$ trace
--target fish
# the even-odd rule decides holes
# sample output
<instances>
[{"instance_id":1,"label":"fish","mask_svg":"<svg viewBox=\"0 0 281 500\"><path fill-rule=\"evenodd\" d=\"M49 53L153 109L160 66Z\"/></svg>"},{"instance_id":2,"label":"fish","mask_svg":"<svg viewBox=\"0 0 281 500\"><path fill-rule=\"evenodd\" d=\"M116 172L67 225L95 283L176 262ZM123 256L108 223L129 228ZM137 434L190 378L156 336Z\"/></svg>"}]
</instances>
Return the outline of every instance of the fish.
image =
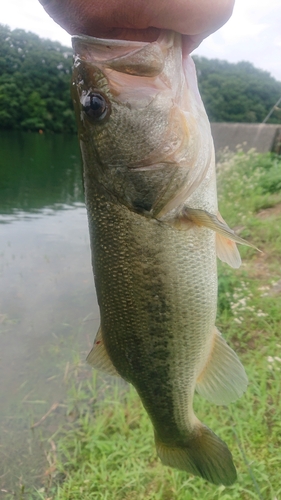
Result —
<instances>
[{"instance_id":1,"label":"fish","mask_svg":"<svg viewBox=\"0 0 281 500\"><path fill-rule=\"evenodd\" d=\"M95 368L113 376L119 376L134 386L153 425L157 453L164 465L183 470L217 485L231 485L238 478L231 454L226 444L194 415L193 404L195 391L214 404L226 405L240 397L246 390L248 381L244 368L215 325L217 305L217 257L237 269L241 262L236 243L247 243L230 229L218 211L214 149L209 121L198 90L195 67L191 56L185 52L181 34L163 30L155 42L108 40L79 35L73 36L74 59L72 92L83 164L85 195L89 226L93 270L100 313L100 327L87 360Z\"/></svg>"}]
</instances>

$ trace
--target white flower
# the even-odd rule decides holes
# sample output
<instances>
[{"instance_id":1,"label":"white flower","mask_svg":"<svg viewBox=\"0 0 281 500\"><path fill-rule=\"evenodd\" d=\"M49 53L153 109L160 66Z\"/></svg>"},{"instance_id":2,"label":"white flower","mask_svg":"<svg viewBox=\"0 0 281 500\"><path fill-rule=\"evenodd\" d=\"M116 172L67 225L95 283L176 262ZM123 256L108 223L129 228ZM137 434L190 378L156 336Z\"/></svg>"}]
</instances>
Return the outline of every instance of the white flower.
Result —
<instances>
[{"instance_id":1,"label":"white flower","mask_svg":"<svg viewBox=\"0 0 281 500\"><path fill-rule=\"evenodd\" d=\"M235 317L234 320L236 323L241 324L242 324L242 321L238 318Z\"/></svg>"},{"instance_id":2,"label":"white flower","mask_svg":"<svg viewBox=\"0 0 281 500\"><path fill-rule=\"evenodd\" d=\"M260 310L258 310L257 315L259 317L264 317L268 316L268 314L263 312Z\"/></svg>"}]
</instances>

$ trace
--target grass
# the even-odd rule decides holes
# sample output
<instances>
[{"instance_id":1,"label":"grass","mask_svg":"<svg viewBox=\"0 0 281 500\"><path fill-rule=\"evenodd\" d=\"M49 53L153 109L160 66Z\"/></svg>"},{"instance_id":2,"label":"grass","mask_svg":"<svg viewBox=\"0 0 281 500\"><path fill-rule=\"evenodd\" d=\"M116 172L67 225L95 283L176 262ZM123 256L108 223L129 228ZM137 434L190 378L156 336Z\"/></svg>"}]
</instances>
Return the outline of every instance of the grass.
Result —
<instances>
[{"instance_id":1,"label":"grass","mask_svg":"<svg viewBox=\"0 0 281 500\"><path fill-rule=\"evenodd\" d=\"M133 388L118 384L112 379L105 381L94 372L79 382L79 369L73 377L73 385L68 397L68 416L75 416L50 439L49 463L50 469L44 486L34 493L34 498L45 500L212 500L281 500L280 468L281 458L281 404L280 400L281 340L280 336L281 324L280 296L281 286L280 265L281 243L281 159L270 155L259 155L254 152L246 154L240 152L222 160L218 167L219 202L221 213L231 227L258 247L262 253L247 247L240 247L244 263L239 270L232 270L227 265L219 264L219 296L217 325L243 362L249 378L249 386L245 395L237 402L227 407L214 407L196 396L195 407L198 416L230 446L238 472L238 481L231 487L217 487L184 473L162 466L156 456L151 425Z\"/></svg>"}]
</instances>

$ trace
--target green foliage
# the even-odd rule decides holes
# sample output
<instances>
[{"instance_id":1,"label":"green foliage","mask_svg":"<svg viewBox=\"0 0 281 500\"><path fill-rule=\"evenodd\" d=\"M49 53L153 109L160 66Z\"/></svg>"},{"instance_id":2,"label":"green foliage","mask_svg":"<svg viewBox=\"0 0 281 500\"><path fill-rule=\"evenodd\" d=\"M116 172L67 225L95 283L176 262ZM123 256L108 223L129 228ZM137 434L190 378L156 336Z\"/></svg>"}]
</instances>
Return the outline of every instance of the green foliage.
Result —
<instances>
[{"instance_id":1,"label":"green foliage","mask_svg":"<svg viewBox=\"0 0 281 500\"><path fill-rule=\"evenodd\" d=\"M276 157L275 159L267 169L263 173L261 177L260 183L264 193L277 193L281 191L281 162L280 157Z\"/></svg>"},{"instance_id":2,"label":"green foliage","mask_svg":"<svg viewBox=\"0 0 281 500\"><path fill-rule=\"evenodd\" d=\"M197 72L199 89L209 117L210 121L217 122L244 122L248 123L261 122L266 116L270 110L281 96L281 82L277 81L267 72L256 68L249 62L240 62L236 64L229 63L225 61L216 59L209 59L194 56ZM281 119L281 111L276 109L267 123L280 123Z\"/></svg>"},{"instance_id":3,"label":"green foliage","mask_svg":"<svg viewBox=\"0 0 281 500\"><path fill-rule=\"evenodd\" d=\"M268 153L264 154L258 154L253 150L246 154L240 151L237 155L227 154L217 165L218 189L219 202L223 216L231 226L239 226L242 236L246 238L250 236L251 226L256 226L257 222L261 224L260 220L256 218L256 212L263 209L274 206L277 202L281 201L281 160L280 156ZM257 240L254 243L258 246L262 243Z\"/></svg>"},{"instance_id":4,"label":"green foliage","mask_svg":"<svg viewBox=\"0 0 281 500\"><path fill-rule=\"evenodd\" d=\"M45 131L62 132L74 132L76 129L70 94L70 85L72 61L72 50L61 45L60 43L42 39L35 34L18 29L12 31L6 26L0 25L0 129L16 129L37 131L41 129Z\"/></svg>"}]
</instances>

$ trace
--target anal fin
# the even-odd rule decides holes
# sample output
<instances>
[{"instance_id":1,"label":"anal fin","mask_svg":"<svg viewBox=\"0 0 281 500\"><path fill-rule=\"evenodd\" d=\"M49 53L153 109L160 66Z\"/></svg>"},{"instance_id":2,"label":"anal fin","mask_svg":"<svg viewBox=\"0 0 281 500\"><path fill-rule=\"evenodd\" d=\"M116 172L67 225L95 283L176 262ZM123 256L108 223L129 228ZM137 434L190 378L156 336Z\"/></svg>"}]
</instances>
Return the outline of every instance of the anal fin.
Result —
<instances>
[{"instance_id":1,"label":"anal fin","mask_svg":"<svg viewBox=\"0 0 281 500\"><path fill-rule=\"evenodd\" d=\"M87 357L87 362L96 369L104 372L112 376L120 376L117 371L109 357L104 344L101 327L100 327L95 338L94 345Z\"/></svg>"},{"instance_id":2,"label":"anal fin","mask_svg":"<svg viewBox=\"0 0 281 500\"><path fill-rule=\"evenodd\" d=\"M204 368L198 378L196 388L197 392L206 399L211 402L218 405L226 405L241 397L247 388L248 380L243 366L234 351L228 345L219 332L215 327L212 350Z\"/></svg>"}]
</instances>

